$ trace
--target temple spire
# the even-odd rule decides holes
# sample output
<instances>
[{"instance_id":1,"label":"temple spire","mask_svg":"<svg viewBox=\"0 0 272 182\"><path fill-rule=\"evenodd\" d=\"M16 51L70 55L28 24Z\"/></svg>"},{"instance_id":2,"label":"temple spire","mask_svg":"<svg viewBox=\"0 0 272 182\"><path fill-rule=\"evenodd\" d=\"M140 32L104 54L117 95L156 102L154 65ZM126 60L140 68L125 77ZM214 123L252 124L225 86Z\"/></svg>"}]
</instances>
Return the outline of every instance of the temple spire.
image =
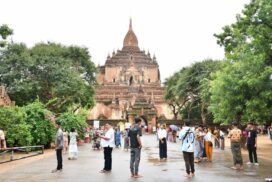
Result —
<instances>
[{"instance_id":1,"label":"temple spire","mask_svg":"<svg viewBox=\"0 0 272 182\"><path fill-rule=\"evenodd\" d=\"M129 29L131 32L132 30L132 18L130 16Z\"/></svg>"},{"instance_id":2,"label":"temple spire","mask_svg":"<svg viewBox=\"0 0 272 182\"><path fill-rule=\"evenodd\" d=\"M129 24L129 29L124 39L123 45L123 49L128 48L129 48L129 50L133 49L135 50L139 50L137 37L136 36L132 28L132 20L130 17Z\"/></svg>"}]
</instances>

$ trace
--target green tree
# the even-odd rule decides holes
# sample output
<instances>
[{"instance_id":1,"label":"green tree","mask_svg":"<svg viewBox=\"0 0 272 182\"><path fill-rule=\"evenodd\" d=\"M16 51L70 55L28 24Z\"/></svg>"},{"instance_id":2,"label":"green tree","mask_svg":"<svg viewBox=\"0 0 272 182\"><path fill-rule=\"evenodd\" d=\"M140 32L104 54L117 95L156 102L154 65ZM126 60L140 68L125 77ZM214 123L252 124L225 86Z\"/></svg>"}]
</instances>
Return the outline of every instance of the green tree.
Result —
<instances>
[{"instance_id":1,"label":"green tree","mask_svg":"<svg viewBox=\"0 0 272 182\"><path fill-rule=\"evenodd\" d=\"M7 86L11 99L15 100L18 105L24 105L33 102L39 96L40 101L47 104L47 108L57 113L66 111L70 108L76 110L81 107L92 107L94 104L94 88L96 84L95 74L96 70L94 63L91 60L87 49L75 46L71 46L67 47L59 44L51 43L40 43L29 49L23 44L10 44L4 49L0 55L0 62L1 66L0 71L0 82Z\"/></svg>"},{"instance_id":2,"label":"green tree","mask_svg":"<svg viewBox=\"0 0 272 182\"><path fill-rule=\"evenodd\" d=\"M7 38L13 34L13 30L12 29L7 26L9 25L4 24L0 26L0 38L1 36L0 43L0 48L3 47L5 47L7 43Z\"/></svg>"},{"instance_id":3,"label":"green tree","mask_svg":"<svg viewBox=\"0 0 272 182\"><path fill-rule=\"evenodd\" d=\"M272 51L271 47L272 43L272 1L260 0L253 0L247 5L246 5L241 15L237 15L237 22L231 25L225 26L223 29L223 33L215 35L220 45L224 46L227 58L226 65L222 71L215 74L214 79L211 83L211 104L210 109L214 115L215 121L228 123L234 119L240 122L251 120L259 121L260 122L271 121L272 117L271 111L272 107L272 81L268 79L272 73Z\"/></svg>"},{"instance_id":4,"label":"green tree","mask_svg":"<svg viewBox=\"0 0 272 182\"><path fill-rule=\"evenodd\" d=\"M181 109L182 109L189 99L189 98L186 91L186 82L188 69L187 68L183 68L183 69L176 73L172 76L166 79L166 82L164 83L166 87L166 91L165 98L172 111L174 118L172 119L178 119L178 114L179 114ZM179 88L177 87L178 83L179 81Z\"/></svg>"}]
</instances>

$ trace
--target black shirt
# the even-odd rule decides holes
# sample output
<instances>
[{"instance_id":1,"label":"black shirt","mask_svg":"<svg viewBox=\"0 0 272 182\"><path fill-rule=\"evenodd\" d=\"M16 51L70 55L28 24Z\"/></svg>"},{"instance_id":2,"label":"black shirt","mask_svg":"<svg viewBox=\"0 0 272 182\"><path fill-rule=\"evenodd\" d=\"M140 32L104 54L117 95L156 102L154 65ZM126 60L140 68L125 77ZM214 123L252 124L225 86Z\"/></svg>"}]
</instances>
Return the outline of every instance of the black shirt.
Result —
<instances>
[{"instance_id":1,"label":"black shirt","mask_svg":"<svg viewBox=\"0 0 272 182\"><path fill-rule=\"evenodd\" d=\"M142 135L141 128L139 126L135 125L131 127L128 133L128 137L130 137L130 147L133 148L139 148L140 145L139 145L137 137L143 136Z\"/></svg>"},{"instance_id":2,"label":"black shirt","mask_svg":"<svg viewBox=\"0 0 272 182\"><path fill-rule=\"evenodd\" d=\"M255 141L257 137L257 131L255 130L248 130L247 137L247 144L251 145L255 145Z\"/></svg>"}]
</instances>

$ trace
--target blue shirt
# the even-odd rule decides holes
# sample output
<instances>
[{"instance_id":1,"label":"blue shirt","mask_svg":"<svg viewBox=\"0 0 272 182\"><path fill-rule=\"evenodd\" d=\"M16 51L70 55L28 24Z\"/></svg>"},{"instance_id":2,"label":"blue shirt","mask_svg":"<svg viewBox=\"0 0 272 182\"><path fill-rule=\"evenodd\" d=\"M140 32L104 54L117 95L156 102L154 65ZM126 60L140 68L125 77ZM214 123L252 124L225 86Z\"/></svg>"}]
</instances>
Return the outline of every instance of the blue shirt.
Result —
<instances>
[{"instance_id":1,"label":"blue shirt","mask_svg":"<svg viewBox=\"0 0 272 182\"><path fill-rule=\"evenodd\" d=\"M181 131L179 135L179 139L182 140L182 144L181 149L183 152L192 152L193 154L194 150L194 140L195 138L193 130L189 127L184 127Z\"/></svg>"}]
</instances>

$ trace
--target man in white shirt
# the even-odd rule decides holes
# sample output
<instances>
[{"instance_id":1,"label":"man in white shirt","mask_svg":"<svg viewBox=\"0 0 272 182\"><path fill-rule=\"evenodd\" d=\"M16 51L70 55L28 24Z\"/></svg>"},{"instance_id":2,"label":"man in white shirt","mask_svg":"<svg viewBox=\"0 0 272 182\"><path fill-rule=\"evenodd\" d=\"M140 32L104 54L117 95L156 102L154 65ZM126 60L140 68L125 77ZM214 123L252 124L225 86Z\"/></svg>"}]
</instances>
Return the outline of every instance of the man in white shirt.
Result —
<instances>
[{"instance_id":1,"label":"man in white shirt","mask_svg":"<svg viewBox=\"0 0 272 182\"><path fill-rule=\"evenodd\" d=\"M166 141L167 136L167 132L165 128L166 128L165 125L161 125L159 130L158 130L159 146L159 150L160 160L166 160L167 158L167 139Z\"/></svg>"},{"instance_id":2,"label":"man in white shirt","mask_svg":"<svg viewBox=\"0 0 272 182\"><path fill-rule=\"evenodd\" d=\"M105 136L103 136L99 134L99 136L101 139L101 146L103 147L104 151L104 166L103 170L100 171L100 173L106 173L111 171L112 167L112 152L114 145L115 147L114 136L114 131L110 122L109 122L105 124L105 128L106 132Z\"/></svg>"}]
</instances>

